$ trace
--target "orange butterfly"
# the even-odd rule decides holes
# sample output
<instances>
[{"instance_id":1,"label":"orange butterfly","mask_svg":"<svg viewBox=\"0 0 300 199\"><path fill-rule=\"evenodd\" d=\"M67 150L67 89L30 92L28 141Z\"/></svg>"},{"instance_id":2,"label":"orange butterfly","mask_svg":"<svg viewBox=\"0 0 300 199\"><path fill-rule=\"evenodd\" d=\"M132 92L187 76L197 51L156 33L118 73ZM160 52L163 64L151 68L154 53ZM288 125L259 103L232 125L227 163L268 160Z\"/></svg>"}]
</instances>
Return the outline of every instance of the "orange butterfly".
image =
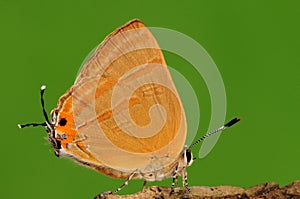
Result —
<instances>
[{"instance_id":1,"label":"orange butterfly","mask_svg":"<svg viewBox=\"0 0 300 199\"><path fill-rule=\"evenodd\" d=\"M117 29L105 38L82 68L74 84L59 100L58 105L51 113L50 121L45 110L43 97L46 86L41 86L41 100L43 113L46 121L40 124L34 123L19 125L20 128L31 126L45 126L48 134L48 138L54 150L56 156L67 156L84 165L113 178L127 179L124 184L114 191L103 192L103 194L117 193L132 179L144 179L145 183L149 181L162 180L166 178L173 178L172 191L179 176L183 177L183 185L188 189L186 168L192 164L193 158L191 148L207 137L229 127L241 119L235 118L223 126L207 134L199 139L189 147L184 145L187 132L185 115L183 107L167 67L161 50L149 29L139 20L135 19Z\"/></svg>"}]
</instances>

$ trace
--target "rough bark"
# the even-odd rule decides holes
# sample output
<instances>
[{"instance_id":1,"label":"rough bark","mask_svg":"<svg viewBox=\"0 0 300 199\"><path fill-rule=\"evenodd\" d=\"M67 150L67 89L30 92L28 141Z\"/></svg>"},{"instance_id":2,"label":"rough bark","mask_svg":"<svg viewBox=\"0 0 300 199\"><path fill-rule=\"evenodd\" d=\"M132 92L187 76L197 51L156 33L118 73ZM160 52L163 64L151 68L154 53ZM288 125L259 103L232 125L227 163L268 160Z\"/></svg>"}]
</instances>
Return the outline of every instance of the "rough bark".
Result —
<instances>
[{"instance_id":1,"label":"rough bark","mask_svg":"<svg viewBox=\"0 0 300 199\"><path fill-rule=\"evenodd\" d=\"M259 198L263 199L267 198L278 199L300 199L300 180L292 183L281 188L277 183L271 182L266 183L257 185L246 189L245 188L229 186L220 186L214 187L200 186L196 186L190 187L190 193L184 188L176 188L174 193L170 194L172 188L168 187L151 186L140 192L134 194L128 195L107 195L100 198L107 199L135 199L139 198L144 199L198 199L236 199L241 198L250 199Z\"/></svg>"}]
</instances>

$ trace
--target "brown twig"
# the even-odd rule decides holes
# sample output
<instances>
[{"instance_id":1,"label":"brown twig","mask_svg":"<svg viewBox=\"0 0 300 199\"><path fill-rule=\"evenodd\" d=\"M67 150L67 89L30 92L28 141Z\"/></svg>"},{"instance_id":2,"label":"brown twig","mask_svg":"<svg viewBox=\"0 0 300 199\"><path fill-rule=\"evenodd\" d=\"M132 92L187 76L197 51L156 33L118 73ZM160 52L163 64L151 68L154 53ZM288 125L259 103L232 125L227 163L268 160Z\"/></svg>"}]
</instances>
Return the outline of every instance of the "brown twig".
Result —
<instances>
[{"instance_id":1,"label":"brown twig","mask_svg":"<svg viewBox=\"0 0 300 199\"><path fill-rule=\"evenodd\" d=\"M241 188L240 187L226 186L209 187L205 186L196 186L190 187L190 192L187 192L185 188L176 188L174 193L170 194L172 188L166 187L152 186L140 192L134 194L128 195L108 195L101 197L104 199L135 199L139 198L144 199L184 199L234 199L243 198L248 199L261 198L284 199L288 198L295 199L300 199L300 180L292 183L288 185L283 187L279 187L278 183L270 182L266 183L257 185L247 189Z\"/></svg>"}]
</instances>

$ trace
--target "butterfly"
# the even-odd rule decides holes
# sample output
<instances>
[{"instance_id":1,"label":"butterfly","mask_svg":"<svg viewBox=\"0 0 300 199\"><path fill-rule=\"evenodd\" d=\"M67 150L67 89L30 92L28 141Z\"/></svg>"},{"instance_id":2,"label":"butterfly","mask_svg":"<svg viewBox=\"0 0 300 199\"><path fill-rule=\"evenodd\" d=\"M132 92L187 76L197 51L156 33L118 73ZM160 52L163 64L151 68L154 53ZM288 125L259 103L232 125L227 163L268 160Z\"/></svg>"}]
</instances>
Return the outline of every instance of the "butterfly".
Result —
<instances>
[{"instance_id":1,"label":"butterfly","mask_svg":"<svg viewBox=\"0 0 300 199\"><path fill-rule=\"evenodd\" d=\"M241 119L235 118L226 124L202 137L188 147L185 144L187 129L185 114L181 101L168 69L162 52L156 40L148 28L139 19L134 19L117 29L106 37L83 66L78 75L73 86L59 99L57 107L52 110L50 120L44 107L44 94L46 86L42 86L40 92L42 109L45 120L43 123L31 123L19 125L20 128L31 126L45 126L49 141L57 157L64 156L68 157L83 165L113 178L126 179L125 183L113 191L107 191L99 194L96 198L104 194L113 194L124 188L131 179L144 179L144 187L147 181L156 181L168 178L173 178L172 185L172 192L177 182L178 177L182 176L184 186L188 189L187 172L186 168L192 164L194 159L190 149L206 138L231 126Z\"/></svg>"}]
</instances>

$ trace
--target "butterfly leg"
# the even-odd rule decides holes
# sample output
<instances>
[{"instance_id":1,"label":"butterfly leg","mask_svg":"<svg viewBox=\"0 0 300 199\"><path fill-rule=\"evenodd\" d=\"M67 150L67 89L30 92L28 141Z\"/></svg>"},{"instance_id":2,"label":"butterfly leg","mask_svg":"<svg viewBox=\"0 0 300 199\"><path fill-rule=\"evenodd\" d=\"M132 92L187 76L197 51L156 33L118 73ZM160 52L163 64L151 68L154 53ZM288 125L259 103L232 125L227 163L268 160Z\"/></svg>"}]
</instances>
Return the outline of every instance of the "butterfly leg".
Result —
<instances>
[{"instance_id":1,"label":"butterfly leg","mask_svg":"<svg viewBox=\"0 0 300 199\"><path fill-rule=\"evenodd\" d=\"M94 199L100 199L104 197L105 195L114 194L120 191L126 186L127 186L129 182L136 173L138 171L134 171L127 179L120 187L113 191L109 191L103 192L97 195Z\"/></svg>"},{"instance_id":2,"label":"butterfly leg","mask_svg":"<svg viewBox=\"0 0 300 199\"><path fill-rule=\"evenodd\" d=\"M175 184L177 188L178 184L178 164L177 162L172 178L173 178L172 181L171 194L174 193L174 192Z\"/></svg>"},{"instance_id":3,"label":"butterfly leg","mask_svg":"<svg viewBox=\"0 0 300 199\"><path fill-rule=\"evenodd\" d=\"M143 191L146 187L146 185L147 181L145 179L143 183L142 189Z\"/></svg>"},{"instance_id":4,"label":"butterfly leg","mask_svg":"<svg viewBox=\"0 0 300 199\"><path fill-rule=\"evenodd\" d=\"M120 191L126 186L127 186L129 182L136 173L138 171L134 171L127 179L121 186L111 193L114 194Z\"/></svg>"},{"instance_id":5,"label":"butterfly leg","mask_svg":"<svg viewBox=\"0 0 300 199\"><path fill-rule=\"evenodd\" d=\"M189 193L190 191L190 187L189 189L188 184L187 173L186 168L187 167L183 168L182 173L182 178L183 188L184 186Z\"/></svg>"}]
</instances>

